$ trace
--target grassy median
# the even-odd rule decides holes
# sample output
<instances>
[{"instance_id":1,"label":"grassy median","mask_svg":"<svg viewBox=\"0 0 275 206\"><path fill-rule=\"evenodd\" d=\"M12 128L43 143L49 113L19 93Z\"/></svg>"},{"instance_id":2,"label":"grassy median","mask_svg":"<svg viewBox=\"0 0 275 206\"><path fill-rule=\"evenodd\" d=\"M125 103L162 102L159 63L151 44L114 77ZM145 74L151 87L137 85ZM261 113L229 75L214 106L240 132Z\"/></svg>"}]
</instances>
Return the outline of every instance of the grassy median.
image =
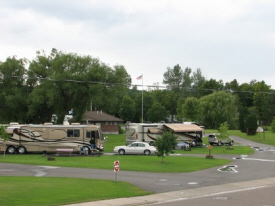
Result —
<instances>
[{"instance_id":1,"label":"grassy median","mask_svg":"<svg viewBox=\"0 0 275 206\"><path fill-rule=\"evenodd\" d=\"M139 196L151 194L126 182L118 182L106 180L83 179L79 178L67 178L45 177L4 177L0 176L0 206L48 206L69 204L93 201L116 198Z\"/></svg>"},{"instance_id":2,"label":"grassy median","mask_svg":"<svg viewBox=\"0 0 275 206\"><path fill-rule=\"evenodd\" d=\"M6 155L6 158L0 157L0 162L39 165L70 167L87 168L100 169L113 170L114 166L114 161L119 160L120 162L120 170L127 171L142 171L146 172L167 173L182 173L195 171L213 167L226 164L232 161L231 160L219 159L207 159L203 157L170 156L166 156L163 163L161 162L161 158L152 155L148 156L140 155L105 155L97 157L98 156L62 156L54 157L56 161L48 161L47 158L40 155L36 155L29 154L25 155Z\"/></svg>"}]
</instances>

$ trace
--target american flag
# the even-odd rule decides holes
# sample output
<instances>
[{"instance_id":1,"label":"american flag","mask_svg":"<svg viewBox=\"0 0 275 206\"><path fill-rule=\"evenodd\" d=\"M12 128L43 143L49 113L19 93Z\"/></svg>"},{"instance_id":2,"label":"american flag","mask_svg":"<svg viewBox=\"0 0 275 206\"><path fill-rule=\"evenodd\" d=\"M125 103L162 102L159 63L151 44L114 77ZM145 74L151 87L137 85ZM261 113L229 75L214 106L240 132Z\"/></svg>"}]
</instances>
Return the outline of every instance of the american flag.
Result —
<instances>
[{"instance_id":1,"label":"american flag","mask_svg":"<svg viewBox=\"0 0 275 206\"><path fill-rule=\"evenodd\" d=\"M143 75L140 76L135 79L139 80L143 78L142 77Z\"/></svg>"}]
</instances>

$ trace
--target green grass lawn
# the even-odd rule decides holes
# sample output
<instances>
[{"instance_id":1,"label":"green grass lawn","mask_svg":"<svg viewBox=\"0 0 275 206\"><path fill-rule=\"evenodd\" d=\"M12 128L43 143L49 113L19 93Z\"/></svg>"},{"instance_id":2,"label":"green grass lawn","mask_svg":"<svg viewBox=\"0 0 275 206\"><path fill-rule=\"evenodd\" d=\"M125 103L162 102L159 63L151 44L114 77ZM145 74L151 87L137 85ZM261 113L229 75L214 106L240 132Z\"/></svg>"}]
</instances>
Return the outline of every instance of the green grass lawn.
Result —
<instances>
[{"instance_id":1,"label":"green grass lawn","mask_svg":"<svg viewBox=\"0 0 275 206\"><path fill-rule=\"evenodd\" d=\"M152 155L148 156L140 155L104 155L99 157L95 156L61 156L55 157L55 161L48 161L47 158L40 155L34 155L30 154L28 155L6 155L6 157L0 157L0 162L9 163L31 164L36 165L60 166L65 167L92 168L96 169L100 169L113 170L114 165L114 161L119 160L120 162L120 170L125 171L136 171L172 173L179 173L190 172L195 171L226 164L232 161L229 160L221 159L206 159L203 157L170 156L164 157L164 162L161 162L161 158Z\"/></svg>"},{"instance_id":2,"label":"green grass lawn","mask_svg":"<svg viewBox=\"0 0 275 206\"><path fill-rule=\"evenodd\" d=\"M238 130L231 130L229 131L230 135L232 135L239 136L252 141L269 145L271 145L275 146L275 134L270 131L271 130L266 131L263 133L258 133L254 135L249 136L244 133L243 133Z\"/></svg>"},{"instance_id":3,"label":"green grass lawn","mask_svg":"<svg viewBox=\"0 0 275 206\"><path fill-rule=\"evenodd\" d=\"M46 177L6 177L0 176L0 206L43 206L60 205L108 199L117 198L139 196L151 194L143 190L130 184L125 182L105 180L84 179L78 178L68 178Z\"/></svg>"},{"instance_id":4,"label":"green grass lawn","mask_svg":"<svg viewBox=\"0 0 275 206\"><path fill-rule=\"evenodd\" d=\"M123 145L125 145L125 134L108 134L103 136L107 137L106 136L108 137L106 142L105 143L105 147L104 152L108 153L112 153L113 152L113 148L116 146Z\"/></svg>"}]
</instances>

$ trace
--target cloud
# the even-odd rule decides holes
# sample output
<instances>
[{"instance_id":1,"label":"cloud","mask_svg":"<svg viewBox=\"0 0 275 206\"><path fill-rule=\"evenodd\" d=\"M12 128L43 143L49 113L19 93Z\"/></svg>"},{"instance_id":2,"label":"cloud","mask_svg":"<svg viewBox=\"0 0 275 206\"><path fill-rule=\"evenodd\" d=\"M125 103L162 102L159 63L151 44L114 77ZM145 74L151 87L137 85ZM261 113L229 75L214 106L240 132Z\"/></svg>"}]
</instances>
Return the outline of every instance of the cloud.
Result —
<instances>
[{"instance_id":1,"label":"cloud","mask_svg":"<svg viewBox=\"0 0 275 206\"><path fill-rule=\"evenodd\" d=\"M135 83L135 77L144 74L144 84L162 83L163 75L167 68L179 64L182 68L189 67L194 71L198 68L202 68L202 73L209 78L221 79L225 82L236 79L240 82L248 82L253 79L264 80L275 88L273 81L270 77L274 76L275 30L274 20L275 16L275 1L260 1L210 0L206 1L192 0L183 1L169 0L155 0L125 1L121 0L65 1L26 1L12 0L0 2L0 42L1 46L0 57L2 61L9 56L14 55L31 59L35 57L35 51L43 49L48 52L53 48L66 52L71 52L98 57L102 61L112 66L116 64L124 65Z\"/></svg>"}]
</instances>

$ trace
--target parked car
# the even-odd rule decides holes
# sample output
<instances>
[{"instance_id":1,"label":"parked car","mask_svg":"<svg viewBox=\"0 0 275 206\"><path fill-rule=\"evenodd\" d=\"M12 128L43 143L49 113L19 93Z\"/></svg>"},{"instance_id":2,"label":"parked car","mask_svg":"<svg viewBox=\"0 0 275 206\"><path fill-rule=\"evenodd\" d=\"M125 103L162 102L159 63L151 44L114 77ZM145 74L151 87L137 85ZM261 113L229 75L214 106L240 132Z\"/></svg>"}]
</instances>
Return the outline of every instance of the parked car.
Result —
<instances>
[{"instance_id":1,"label":"parked car","mask_svg":"<svg viewBox=\"0 0 275 206\"><path fill-rule=\"evenodd\" d=\"M208 143L211 145L217 145L219 146L224 145L228 145L232 146L234 144L234 140L229 137L224 139L219 139L216 135L212 134L208 135Z\"/></svg>"},{"instance_id":2,"label":"parked car","mask_svg":"<svg viewBox=\"0 0 275 206\"><path fill-rule=\"evenodd\" d=\"M176 149L189 149L189 144L185 142L179 142L175 148Z\"/></svg>"},{"instance_id":3,"label":"parked car","mask_svg":"<svg viewBox=\"0 0 275 206\"><path fill-rule=\"evenodd\" d=\"M114 147L114 153L117 153L121 155L128 154L142 154L147 155L154 154L157 150L157 148L153 146L149 145L149 143L143 142L134 142L127 146L118 146Z\"/></svg>"}]
</instances>

